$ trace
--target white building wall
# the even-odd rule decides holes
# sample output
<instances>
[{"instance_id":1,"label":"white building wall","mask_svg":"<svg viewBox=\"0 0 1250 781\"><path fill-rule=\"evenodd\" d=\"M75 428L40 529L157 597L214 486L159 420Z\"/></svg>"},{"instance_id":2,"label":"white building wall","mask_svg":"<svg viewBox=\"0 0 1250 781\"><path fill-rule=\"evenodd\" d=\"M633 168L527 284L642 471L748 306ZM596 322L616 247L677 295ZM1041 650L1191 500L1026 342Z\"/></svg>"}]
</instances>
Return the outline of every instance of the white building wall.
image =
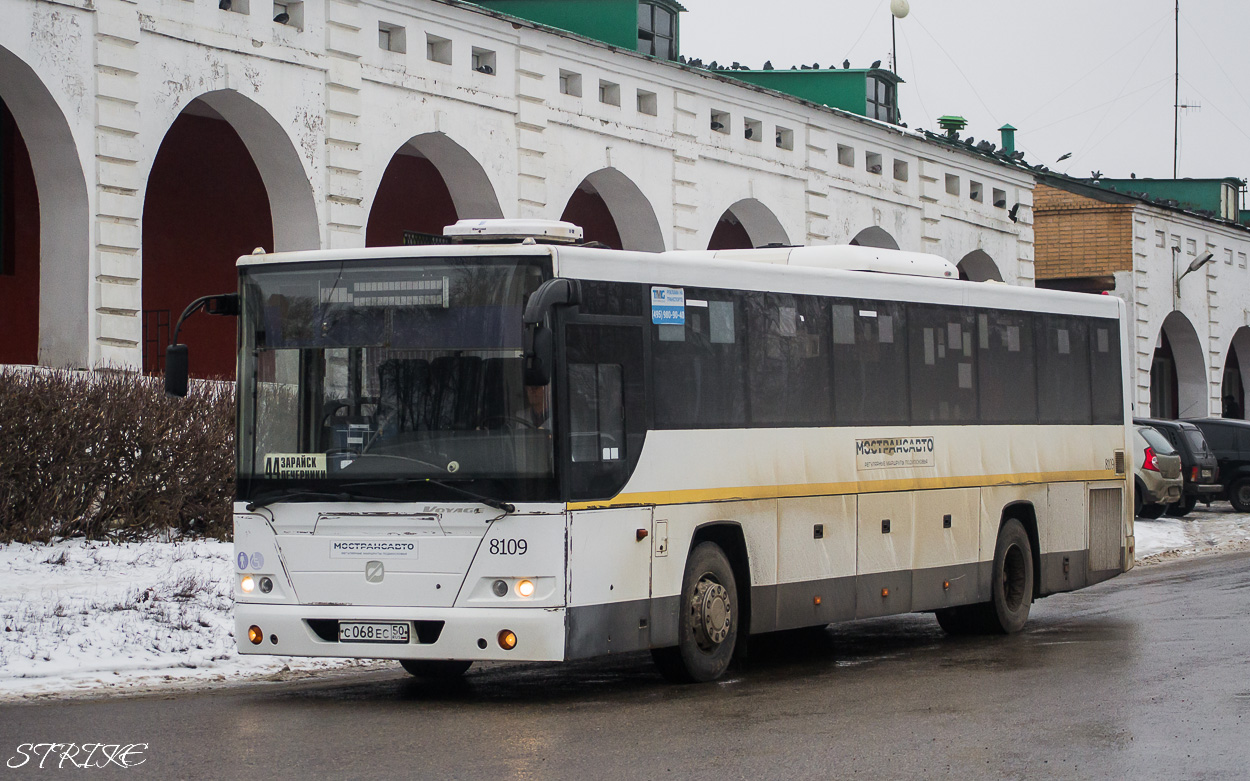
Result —
<instances>
[{"instance_id":1,"label":"white building wall","mask_svg":"<svg viewBox=\"0 0 1250 781\"><path fill-rule=\"evenodd\" d=\"M1224 366L1240 330L1239 344L1250 336L1250 314L1250 269L1246 268L1250 247L1250 231L1198 216L1146 205L1135 207L1133 239L1134 271L1117 273L1115 293L1127 300L1134 315L1130 327L1136 358L1135 414L1161 414L1160 410L1151 410L1151 365L1167 318L1175 311L1185 319L1173 318L1169 337L1177 362L1181 417L1192 418L1221 415ZM1198 256L1210 250L1215 260L1180 280L1178 296L1175 280ZM1244 385L1249 388L1250 353L1239 353ZM1172 247L1181 248L1175 256Z\"/></svg>"},{"instance_id":2,"label":"white building wall","mask_svg":"<svg viewBox=\"0 0 1250 781\"><path fill-rule=\"evenodd\" d=\"M43 223L41 363L141 365L142 217L147 175L171 122L193 101L230 122L248 147L265 183L274 217L276 249L362 247L371 201L392 154L411 139L431 146L462 215L558 218L583 178L610 168L596 179L626 242L652 249L704 249L722 213L737 202L746 230L795 243L846 243L866 228L884 229L903 249L937 253L957 263L975 249L989 254L1007 283L1033 283L1032 180L1027 172L930 141L916 133L807 104L713 75L540 29L443 0L384 2L309 0L297 6L303 29L273 23L271 1L235 0L231 12L208 0L0 0L0 93L15 115L35 162ZM379 23L402 29L406 52L379 47ZM451 62L432 61L426 47L429 35L450 42ZM582 96L560 94L561 70L580 75ZM494 53L493 75L472 70L473 49ZM654 94L655 115L639 111L639 90ZM729 115L724 134L711 129L712 111ZM600 101L600 83L616 94L620 106ZM759 138L745 139L745 121L759 122ZM980 204L968 196L973 180L984 188ZM947 193L947 176L958 177L958 193ZM1018 223L1007 219L1007 209L1018 202ZM868 154L879 156L880 171L869 170ZM991 203L996 189L1006 194L1002 207Z\"/></svg>"}]
</instances>

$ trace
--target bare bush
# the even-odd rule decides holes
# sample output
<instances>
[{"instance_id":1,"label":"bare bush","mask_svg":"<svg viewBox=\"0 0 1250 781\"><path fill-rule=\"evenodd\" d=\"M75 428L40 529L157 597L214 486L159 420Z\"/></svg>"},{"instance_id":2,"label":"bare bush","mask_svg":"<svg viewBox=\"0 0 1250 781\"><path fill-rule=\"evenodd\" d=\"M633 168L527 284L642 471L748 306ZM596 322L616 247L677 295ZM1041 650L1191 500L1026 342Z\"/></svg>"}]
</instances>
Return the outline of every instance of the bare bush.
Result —
<instances>
[{"instance_id":1,"label":"bare bush","mask_svg":"<svg viewBox=\"0 0 1250 781\"><path fill-rule=\"evenodd\" d=\"M172 529L181 533L225 538L229 537L233 474L234 391L227 383L195 383L185 400L166 397L158 380L122 372L37 371L0 369L0 452L7 454L0 462L0 542L48 541L55 537L83 536L93 539L139 539Z\"/></svg>"}]
</instances>

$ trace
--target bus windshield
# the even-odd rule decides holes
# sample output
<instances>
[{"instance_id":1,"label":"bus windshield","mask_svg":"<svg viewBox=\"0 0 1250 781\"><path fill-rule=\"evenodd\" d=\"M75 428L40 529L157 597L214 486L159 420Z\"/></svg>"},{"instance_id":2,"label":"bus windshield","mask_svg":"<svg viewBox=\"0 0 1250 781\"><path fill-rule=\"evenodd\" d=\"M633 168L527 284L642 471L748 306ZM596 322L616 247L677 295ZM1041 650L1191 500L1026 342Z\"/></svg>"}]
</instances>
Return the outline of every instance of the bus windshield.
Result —
<instances>
[{"instance_id":1,"label":"bus windshield","mask_svg":"<svg viewBox=\"0 0 1250 781\"><path fill-rule=\"evenodd\" d=\"M242 301L239 427L239 496L246 499L274 489L312 493L338 491L354 486L383 487L384 498L463 499L465 489L491 497L542 499L555 495L549 387L524 385L522 309L528 297L550 274L546 258L477 258L364 260L244 267L240 282Z\"/></svg>"}]
</instances>

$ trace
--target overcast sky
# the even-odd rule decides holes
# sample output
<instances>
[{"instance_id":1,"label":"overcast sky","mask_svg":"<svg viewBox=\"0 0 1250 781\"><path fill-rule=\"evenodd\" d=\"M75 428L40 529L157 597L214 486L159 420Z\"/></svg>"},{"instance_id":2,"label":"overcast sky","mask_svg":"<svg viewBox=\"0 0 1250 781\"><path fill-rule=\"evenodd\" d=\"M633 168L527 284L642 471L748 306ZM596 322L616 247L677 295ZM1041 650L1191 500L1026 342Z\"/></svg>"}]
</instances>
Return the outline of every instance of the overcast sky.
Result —
<instances>
[{"instance_id":1,"label":"overcast sky","mask_svg":"<svg viewBox=\"0 0 1250 781\"><path fill-rule=\"evenodd\" d=\"M1094 169L1109 177L1172 177L1175 0L910 0L911 14L896 22L899 74L905 81L898 96L904 122L913 128L938 130L936 117L955 113L970 121L963 135L999 142L998 128L1006 122L1018 128L1017 144L1030 161L1076 177L1088 177ZM756 69L769 59L778 69L799 63L863 67L880 58L888 68L891 45L891 0L681 0L690 12L682 16L682 54L726 64L735 60ZM1181 113L1179 177L1250 177L1250 0L1182 0L1180 24L1180 103L1201 105Z\"/></svg>"}]
</instances>

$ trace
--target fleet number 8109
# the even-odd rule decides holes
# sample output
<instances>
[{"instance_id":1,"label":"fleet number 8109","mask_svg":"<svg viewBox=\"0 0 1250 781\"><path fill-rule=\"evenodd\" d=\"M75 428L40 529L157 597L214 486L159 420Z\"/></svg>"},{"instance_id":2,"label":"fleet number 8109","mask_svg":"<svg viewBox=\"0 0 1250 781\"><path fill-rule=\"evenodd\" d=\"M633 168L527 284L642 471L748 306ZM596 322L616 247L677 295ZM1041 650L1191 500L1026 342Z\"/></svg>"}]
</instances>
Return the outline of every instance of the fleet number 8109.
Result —
<instances>
[{"instance_id":1,"label":"fleet number 8109","mask_svg":"<svg viewBox=\"0 0 1250 781\"><path fill-rule=\"evenodd\" d=\"M489 550L492 555L523 555L527 552L528 546L526 539L491 539L489 546Z\"/></svg>"}]
</instances>

